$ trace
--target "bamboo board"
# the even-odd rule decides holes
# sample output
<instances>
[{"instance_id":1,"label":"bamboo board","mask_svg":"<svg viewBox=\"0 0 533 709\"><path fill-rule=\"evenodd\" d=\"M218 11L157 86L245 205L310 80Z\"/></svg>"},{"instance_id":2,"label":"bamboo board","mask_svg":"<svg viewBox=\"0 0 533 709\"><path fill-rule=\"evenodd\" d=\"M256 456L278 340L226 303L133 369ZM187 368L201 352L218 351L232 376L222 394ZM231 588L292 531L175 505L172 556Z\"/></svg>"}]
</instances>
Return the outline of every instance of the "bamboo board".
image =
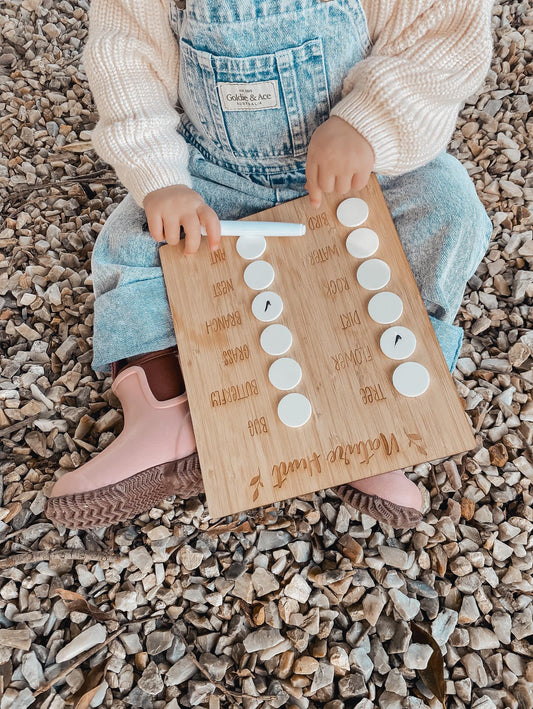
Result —
<instances>
[{"instance_id":1,"label":"bamboo board","mask_svg":"<svg viewBox=\"0 0 533 709\"><path fill-rule=\"evenodd\" d=\"M306 223L307 233L299 237L267 237L267 249L260 258L273 265L276 277L268 289L281 295L285 307L275 322L285 324L293 334L293 345L284 356L294 358L302 368L303 378L293 390L306 396L313 406L310 421L298 428L289 428L278 419L277 404L287 392L276 389L268 379L268 369L276 357L267 354L260 345L260 334L268 324L255 319L250 306L258 292L247 287L242 274L249 263L236 252L236 237L224 236L218 251L211 253L205 236L197 254L183 256L184 240L176 246L164 245L159 250L172 315L210 514L216 518L403 467L434 460L472 449L476 445L471 425L463 408L375 175L362 192L323 195L321 207L314 210L306 196L250 216L245 219ZM363 225L376 231L381 243L372 258L383 258L391 268L391 281L382 289L398 294L403 300L403 314L391 325L402 325L414 331L417 342L415 352L406 360L424 364L431 377L426 392L416 397L401 395L392 384L392 373L401 362L387 357L379 347L380 336L390 325L377 324L368 314L367 303L378 291L368 291L357 282L356 270L364 260L349 255L344 242L352 229L339 223L336 216L337 205L351 195L363 198L369 206L369 217Z\"/></svg>"}]
</instances>

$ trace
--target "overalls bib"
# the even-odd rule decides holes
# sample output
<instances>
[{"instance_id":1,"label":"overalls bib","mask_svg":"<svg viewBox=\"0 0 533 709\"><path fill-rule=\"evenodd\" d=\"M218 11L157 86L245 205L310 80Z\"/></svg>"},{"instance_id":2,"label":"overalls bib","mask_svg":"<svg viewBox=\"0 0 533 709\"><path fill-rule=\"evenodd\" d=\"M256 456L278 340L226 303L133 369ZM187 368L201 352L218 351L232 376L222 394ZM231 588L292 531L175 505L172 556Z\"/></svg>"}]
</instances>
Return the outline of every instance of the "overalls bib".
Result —
<instances>
[{"instance_id":1,"label":"overalls bib","mask_svg":"<svg viewBox=\"0 0 533 709\"><path fill-rule=\"evenodd\" d=\"M290 187L296 172L296 183L304 182L307 149L314 130L329 117L331 108L340 100L343 80L350 69L370 51L370 42L365 17L357 0L188 0L186 9L179 9L173 0L170 6L170 19L180 50L179 101L184 113L179 130L186 140L211 162L269 188Z\"/></svg>"},{"instance_id":2,"label":"overalls bib","mask_svg":"<svg viewBox=\"0 0 533 709\"><path fill-rule=\"evenodd\" d=\"M306 194L305 166L308 146L314 130L329 117L330 110L341 98L343 80L350 69L372 51L365 17L358 0L188 0L185 10L170 0L169 19L180 50L179 97L177 109L182 115L177 130L188 142L191 185L222 219L238 219ZM492 227L465 168L454 158L444 152L428 164L403 176L377 176L448 366L453 372L463 339L463 329L453 325L468 279L473 275L486 250ZM108 372L112 361L176 345L175 335L158 252L161 242L156 242L148 232L144 210L128 194L106 221L93 249L92 266L95 300L92 368Z\"/></svg>"}]
</instances>

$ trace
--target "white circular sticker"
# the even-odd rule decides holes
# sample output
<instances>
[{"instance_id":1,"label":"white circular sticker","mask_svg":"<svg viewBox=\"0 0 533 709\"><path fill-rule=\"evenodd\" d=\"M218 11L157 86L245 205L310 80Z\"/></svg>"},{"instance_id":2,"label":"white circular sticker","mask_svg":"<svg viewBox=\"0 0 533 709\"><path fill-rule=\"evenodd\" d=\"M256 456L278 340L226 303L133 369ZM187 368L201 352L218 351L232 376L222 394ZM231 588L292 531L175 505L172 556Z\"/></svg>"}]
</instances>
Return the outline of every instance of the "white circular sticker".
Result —
<instances>
[{"instance_id":1,"label":"white circular sticker","mask_svg":"<svg viewBox=\"0 0 533 709\"><path fill-rule=\"evenodd\" d=\"M302 426L310 419L312 411L311 403L304 395L295 392L285 395L280 401L278 405L278 415L281 421L286 425L294 428Z\"/></svg>"},{"instance_id":2,"label":"white circular sticker","mask_svg":"<svg viewBox=\"0 0 533 709\"><path fill-rule=\"evenodd\" d=\"M346 240L346 248L351 255L357 258L366 258L372 255L377 251L379 244L379 238L375 231L366 227L362 227L354 230L349 234Z\"/></svg>"},{"instance_id":3,"label":"white circular sticker","mask_svg":"<svg viewBox=\"0 0 533 709\"><path fill-rule=\"evenodd\" d=\"M281 313L283 309L283 302L281 298L277 293L270 291L263 291L257 295L256 295L252 303L252 312L257 319L264 322L269 322L275 320Z\"/></svg>"},{"instance_id":4,"label":"white circular sticker","mask_svg":"<svg viewBox=\"0 0 533 709\"><path fill-rule=\"evenodd\" d=\"M292 333L285 325L275 323L266 327L261 334L260 339L261 346L266 353L274 356L278 356L286 353L291 347L293 340Z\"/></svg>"},{"instance_id":5,"label":"white circular sticker","mask_svg":"<svg viewBox=\"0 0 533 709\"><path fill-rule=\"evenodd\" d=\"M393 326L386 329L382 334L380 340L380 347L383 353L388 357L392 359L405 359L411 356L415 350L416 346L416 335L409 329L402 326Z\"/></svg>"},{"instance_id":6,"label":"white circular sticker","mask_svg":"<svg viewBox=\"0 0 533 709\"><path fill-rule=\"evenodd\" d=\"M351 227L355 227L360 225L365 222L369 214L369 209L367 203L363 200L359 198L348 198L339 204L337 211L337 218L343 226Z\"/></svg>"},{"instance_id":7,"label":"white circular sticker","mask_svg":"<svg viewBox=\"0 0 533 709\"><path fill-rule=\"evenodd\" d=\"M383 287L389 282L391 274L390 268L387 263L379 259L370 259L363 262L357 269L357 279L361 286L368 290L377 290Z\"/></svg>"},{"instance_id":8,"label":"white circular sticker","mask_svg":"<svg viewBox=\"0 0 533 709\"><path fill-rule=\"evenodd\" d=\"M403 395L409 397L415 397L421 395L427 390L430 380L430 376L428 370L422 365L416 362L404 362L395 369L392 376L393 384L397 391Z\"/></svg>"},{"instance_id":9,"label":"white circular sticker","mask_svg":"<svg viewBox=\"0 0 533 709\"><path fill-rule=\"evenodd\" d=\"M236 249L241 257L247 260L251 260L260 257L264 252L266 248L266 239L261 236L241 236L236 241Z\"/></svg>"},{"instance_id":10,"label":"white circular sticker","mask_svg":"<svg viewBox=\"0 0 533 709\"><path fill-rule=\"evenodd\" d=\"M277 388L281 390L288 390L294 388L301 381L302 375L302 371L300 365L293 358L284 357L274 361L270 367L268 374L270 382Z\"/></svg>"},{"instance_id":11,"label":"white circular sticker","mask_svg":"<svg viewBox=\"0 0 533 709\"><path fill-rule=\"evenodd\" d=\"M382 324L388 324L396 321L401 315L403 311L403 300L396 294L389 291L384 291L373 296L368 303L368 311L371 318L376 322Z\"/></svg>"},{"instance_id":12,"label":"white circular sticker","mask_svg":"<svg viewBox=\"0 0 533 709\"><path fill-rule=\"evenodd\" d=\"M257 290L261 290L271 285L274 279L274 270L271 264L263 260L259 260L251 263L247 266L244 272L244 282L252 289Z\"/></svg>"},{"instance_id":13,"label":"white circular sticker","mask_svg":"<svg viewBox=\"0 0 533 709\"><path fill-rule=\"evenodd\" d=\"M378 290L387 284L390 280L390 266L379 258L371 258L361 264L357 270L357 279L360 285L369 290Z\"/></svg>"}]
</instances>

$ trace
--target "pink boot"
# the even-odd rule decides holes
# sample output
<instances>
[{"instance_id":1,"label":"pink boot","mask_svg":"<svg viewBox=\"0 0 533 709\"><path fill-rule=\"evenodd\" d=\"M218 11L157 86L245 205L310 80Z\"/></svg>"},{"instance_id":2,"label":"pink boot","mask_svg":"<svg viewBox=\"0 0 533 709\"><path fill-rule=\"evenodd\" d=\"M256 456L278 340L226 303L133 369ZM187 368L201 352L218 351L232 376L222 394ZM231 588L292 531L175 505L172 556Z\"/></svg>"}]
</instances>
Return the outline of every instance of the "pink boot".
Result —
<instances>
[{"instance_id":1,"label":"pink boot","mask_svg":"<svg viewBox=\"0 0 533 709\"><path fill-rule=\"evenodd\" d=\"M403 470L398 469L382 474L366 478L339 487L334 490L342 500L362 512L381 522L385 522L395 528L413 528L421 521L422 517L420 510L422 503L422 498L419 489L412 481L405 477Z\"/></svg>"},{"instance_id":2,"label":"pink boot","mask_svg":"<svg viewBox=\"0 0 533 709\"><path fill-rule=\"evenodd\" d=\"M166 497L176 495L184 499L203 492L203 485L189 409L177 356L177 348L173 347L112 364L112 389L122 404L124 419L123 430L109 446L78 469L65 473L55 484L46 507L46 515L52 520L70 528L83 528L98 527L132 519L136 515L148 510Z\"/></svg>"}]
</instances>

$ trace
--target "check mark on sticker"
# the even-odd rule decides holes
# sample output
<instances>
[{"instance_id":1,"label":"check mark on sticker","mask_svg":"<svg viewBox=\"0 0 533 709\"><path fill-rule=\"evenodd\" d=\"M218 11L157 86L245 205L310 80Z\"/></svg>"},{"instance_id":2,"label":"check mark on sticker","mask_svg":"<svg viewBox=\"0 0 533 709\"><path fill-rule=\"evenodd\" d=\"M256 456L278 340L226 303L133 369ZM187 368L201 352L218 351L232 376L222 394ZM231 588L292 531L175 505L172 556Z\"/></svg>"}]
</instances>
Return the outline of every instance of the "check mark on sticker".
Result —
<instances>
[{"instance_id":1,"label":"check mark on sticker","mask_svg":"<svg viewBox=\"0 0 533 709\"><path fill-rule=\"evenodd\" d=\"M271 301L269 300L267 300L265 307L264 312L266 312L268 308L271 304Z\"/></svg>"},{"instance_id":2,"label":"check mark on sticker","mask_svg":"<svg viewBox=\"0 0 533 709\"><path fill-rule=\"evenodd\" d=\"M395 339L394 346L396 346L398 342L398 341L402 339L401 337L402 336L398 334Z\"/></svg>"}]
</instances>

